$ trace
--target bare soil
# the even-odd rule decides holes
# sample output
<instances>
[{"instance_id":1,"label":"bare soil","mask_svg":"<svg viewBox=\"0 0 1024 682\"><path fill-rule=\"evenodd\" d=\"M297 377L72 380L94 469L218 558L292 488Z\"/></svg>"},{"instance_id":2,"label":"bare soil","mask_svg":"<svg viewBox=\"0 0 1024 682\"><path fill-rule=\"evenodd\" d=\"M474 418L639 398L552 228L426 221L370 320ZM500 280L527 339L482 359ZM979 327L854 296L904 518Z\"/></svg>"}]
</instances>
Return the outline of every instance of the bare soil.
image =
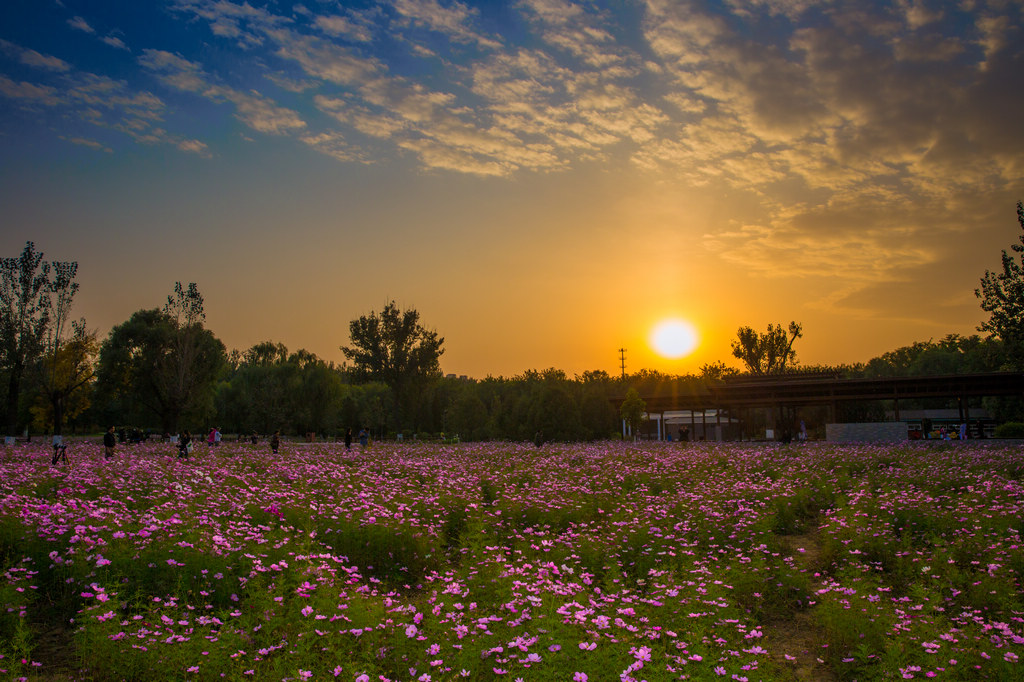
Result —
<instances>
[{"instance_id":1,"label":"bare soil","mask_svg":"<svg viewBox=\"0 0 1024 682\"><path fill-rule=\"evenodd\" d=\"M780 682L834 682L838 679L824 662L826 642L815 618L815 605L810 605L807 609L797 612L791 617L771 622L763 628L765 642L763 646L769 651L769 656L780 668L788 673L788 677L780 678ZM813 577L813 573L820 564L821 546L816 531L803 534L781 537L785 554L792 557L797 567L811 575L812 589L820 584L820 580Z\"/></svg>"}]
</instances>

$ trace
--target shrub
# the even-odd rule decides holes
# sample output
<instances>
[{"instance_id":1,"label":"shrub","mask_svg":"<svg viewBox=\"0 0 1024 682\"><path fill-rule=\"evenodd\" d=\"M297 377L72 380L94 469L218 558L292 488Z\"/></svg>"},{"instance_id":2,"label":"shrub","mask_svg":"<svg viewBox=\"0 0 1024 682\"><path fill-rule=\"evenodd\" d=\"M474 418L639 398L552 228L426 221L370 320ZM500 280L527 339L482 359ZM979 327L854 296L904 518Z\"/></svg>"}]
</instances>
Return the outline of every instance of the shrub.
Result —
<instances>
[{"instance_id":1,"label":"shrub","mask_svg":"<svg viewBox=\"0 0 1024 682\"><path fill-rule=\"evenodd\" d=\"M997 426L993 435L998 438L1024 438L1024 422L1008 422Z\"/></svg>"}]
</instances>

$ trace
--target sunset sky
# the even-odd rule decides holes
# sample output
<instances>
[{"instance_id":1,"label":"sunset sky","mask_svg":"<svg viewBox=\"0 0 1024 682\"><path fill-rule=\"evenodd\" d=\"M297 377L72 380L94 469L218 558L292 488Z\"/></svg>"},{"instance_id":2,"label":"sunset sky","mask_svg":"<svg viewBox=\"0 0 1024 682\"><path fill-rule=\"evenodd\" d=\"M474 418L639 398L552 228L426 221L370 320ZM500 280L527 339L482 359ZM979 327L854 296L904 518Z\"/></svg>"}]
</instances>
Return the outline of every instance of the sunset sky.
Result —
<instances>
[{"instance_id":1,"label":"sunset sky","mask_svg":"<svg viewBox=\"0 0 1024 682\"><path fill-rule=\"evenodd\" d=\"M77 313L103 335L138 309L161 306L177 281L196 282L206 299L207 324L231 350L269 339L340 363L350 320L394 301L419 310L424 323L446 338L442 371L479 377L548 368L618 372L620 348L626 348L627 372L645 368L684 374L717 359L736 365L728 347L739 326L801 321L806 335L795 346L803 364L858 362L911 342L973 331L984 318L973 290L1019 235L1014 204L1024 196L1024 3L1019 0L857 2L608 0L599 2L394 0L388 2L175 0L5 0L0 8L0 256L17 256L28 239L49 259L79 261ZM700 338L695 352L679 360L662 359L647 342L652 326L670 315L692 322Z\"/></svg>"}]
</instances>

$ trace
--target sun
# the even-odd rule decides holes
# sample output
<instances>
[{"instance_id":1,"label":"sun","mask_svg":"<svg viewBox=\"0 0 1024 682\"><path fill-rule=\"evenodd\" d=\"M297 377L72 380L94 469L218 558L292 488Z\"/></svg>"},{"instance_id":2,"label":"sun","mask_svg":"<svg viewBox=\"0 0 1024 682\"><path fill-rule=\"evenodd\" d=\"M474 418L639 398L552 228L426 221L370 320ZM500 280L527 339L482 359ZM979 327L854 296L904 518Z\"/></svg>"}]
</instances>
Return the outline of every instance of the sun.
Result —
<instances>
[{"instance_id":1,"label":"sun","mask_svg":"<svg viewBox=\"0 0 1024 682\"><path fill-rule=\"evenodd\" d=\"M693 352L698 344L698 337L695 327L689 322L676 318L670 318L658 323L652 330L650 336L650 345L662 356L671 359L681 358Z\"/></svg>"}]
</instances>

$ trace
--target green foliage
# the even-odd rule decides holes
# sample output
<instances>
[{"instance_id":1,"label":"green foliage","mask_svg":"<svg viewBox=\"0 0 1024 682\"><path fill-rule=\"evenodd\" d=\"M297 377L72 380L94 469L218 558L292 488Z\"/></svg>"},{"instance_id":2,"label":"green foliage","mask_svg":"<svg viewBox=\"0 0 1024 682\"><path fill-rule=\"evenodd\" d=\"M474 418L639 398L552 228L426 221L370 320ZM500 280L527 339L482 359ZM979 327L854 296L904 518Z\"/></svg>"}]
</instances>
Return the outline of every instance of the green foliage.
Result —
<instances>
[{"instance_id":1,"label":"green foliage","mask_svg":"<svg viewBox=\"0 0 1024 682\"><path fill-rule=\"evenodd\" d=\"M1018 200L1016 208L1018 222L1022 231L1018 238L1021 243L1011 245L1011 249L1018 257L1012 256L1003 250L1001 256L1001 269L995 272L986 271L975 294L981 301L981 308L990 314L990 318L979 327L980 331L990 332L1005 341L1013 351L1014 365L1019 369L1024 358L1024 308L1024 204Z\"/></svg>"},{"instance_id":2,"label":"green foliage","mask_svg":"<svg viewBox=\"0 0 1024 682\"><path fill-rule=\"evenodd\" d=\"M622 418L630 428L634 434L638 433L646 412L646 405L643 399L639 395L636 389L630 388L627 392L624 400L620 409L620 414Z\"/></svg>"},{"instance_id":3,"label":"green foliage","mask_svg":"<svg viewBox=\"0 0 1024 682\"><path fill-rule=\"evenodd\" d=\"M353 364L352 370L355 377L362 381L379 381L388 386L394 394L395 425L401 429L403 401L407 398L406 391L424 380L438 377L440 373L439 359L443 352L444 338L419 324L419 313L414 309L400 311L395 302L391 300L378 315L375 311L350 322L350 346L342 346L341 350Z\"/></svg>"},{"instance_id":4,"label":"green foliage","mask_svg":"<svg viewBox=\"0 0 1024 682\"><path fill-rule=\"evenodd\" d=\"M769 324L766 333L760 334L750 327L740 327L737 332L737 340L732 343L733 356L741 360L751 374L760 375L783 373L789 364L795 362L796 354L792 347L796 339L802 337L802 325L792 320L787 330L780 325Z\"/></svg>"},{"instance_id":5,"label":"green foliage","mask_svg":"<svg viewBox=\"0 0 1024 682\"><path fill-rule=\"evenodd\" d=\"M998 438L1024 438L1024 422L1008 422L998 426L995 430L995 436Z\"/></svg>"},{"instance_id":6,"label":"green foliage","mask_svg":"<svg viewBox=\"0 0 1024 682\"><path fill-rule=\"evenodd\" d=\"M0 365L5 372L7 381L5 427L7 435L16 435L19 425L22 382L26 369L43 354L47 337L62 338L60 326L67 321L73 299L79 285L74 281L77 271L77 262L48 262L43 260L43 253L35 251L34 242L28 241L19 257L0 258Z\"/></svg>"},{"instance_id":7,"label":"green foliage","mask_svg":"<svg viewBox=\"0 0 1024 682\"><path fill-rule=\"evenodd\" d=\"M424 535L378 523L359 524L344 522L325 527L320 534L322 541L336 553L345 557L350 563L361 567L370 575L395 585L415 584L421 580L427 572L438 568L443 560L441 548L434 545Z\"/></svg>"},{"instance_id":8,"label":"green foliage","mask_svg":"<svg viewBox=\"0 0 1024 682\"><path fill-rule=\"evenodd\" d=\"M114 328L100 350L97 386L101 399L112 408L106 420L111 422L128 420L137 424L151 424L156 420L164 432L177 432L183 421L194 429L204 429L212 416L214 388L226 361L225 345L201 325L204 318L202 298L192 283L186 290L176 282L174 298L170 296L163 311L154 309L137 311L125 322Z\"/></svg>"},{"instance_id":9,"label":"green foliage","mask_svg":"<svg viewBox=\"0 0 1024 682\"><path fill-rule=\"evenodd\" d=\"M99 350L99 344L95 332L86 331L85 320L72 323L72 334L65 339L61 324L57 324L48 336L46 350L36 364L35 380L38 396L32 411L35 416L34 426L37 431L45 431L52 427L53 434L62 434L65 419L75 419L89 407L93 388L95 363Z\"/></svg>"},{"instance_id":10,"label":"green foliage","mask_svg":"<svg viewBox=\"0 0 1024 682\"><path fill-rule=\"evenodd\" d=\"M809 531L814 520L818 518L821 512L834 506L835 502L835 491L827 484L818 481L817 485L811 485L801 488L790 495L777 498L773 501L771 507L773 511L771 530L778 535L790 535Z\"/></svg>"},{"instance_id":11,"label":"green foliage","mask_svg":"<svg viewBox=\"0 0 1024 682\"><path fill-rule=\"evenodd\" d=\"M950 334L937 341L917 342L885 353L869 361L864 368L864 375L868 377L927 376L998 371L1005 363L1005 345L998 339L983 339L977 335L965 336Z\"/></svg>"},{"instance_id":12,"label":"green foliage","mask_svg":"<svg viewBox=\"0 0 1024 682\"><path fill-rule=\"evenodd\" d=\"M285 346L268 341L254 346L242 354L239 364L218 389L217 400L219 419L227 428L243 434L254 432L265 434L280 430L285 433L338 433L347 425L370 424L359 420L357 414L360 409L349 401L358 402L351 387L345 384L342 373L310 352L303 350L290 354ZM348 405L350 414L347 420L342 417Z\"/></svg>"},{"instance_id":13,"label":"green foliage","mask_svg":"<svg viewBox=\"0 0 1024 682\"><path fill-rule=\"evenodd\" d=\"M449 410L447 423L449 431L458 434L461 439L468 440L483 440L486 436L486 429L488 416L486 406L481 398L471 385L467 385L458 394Z\"/></svg>"}]
</instances>

